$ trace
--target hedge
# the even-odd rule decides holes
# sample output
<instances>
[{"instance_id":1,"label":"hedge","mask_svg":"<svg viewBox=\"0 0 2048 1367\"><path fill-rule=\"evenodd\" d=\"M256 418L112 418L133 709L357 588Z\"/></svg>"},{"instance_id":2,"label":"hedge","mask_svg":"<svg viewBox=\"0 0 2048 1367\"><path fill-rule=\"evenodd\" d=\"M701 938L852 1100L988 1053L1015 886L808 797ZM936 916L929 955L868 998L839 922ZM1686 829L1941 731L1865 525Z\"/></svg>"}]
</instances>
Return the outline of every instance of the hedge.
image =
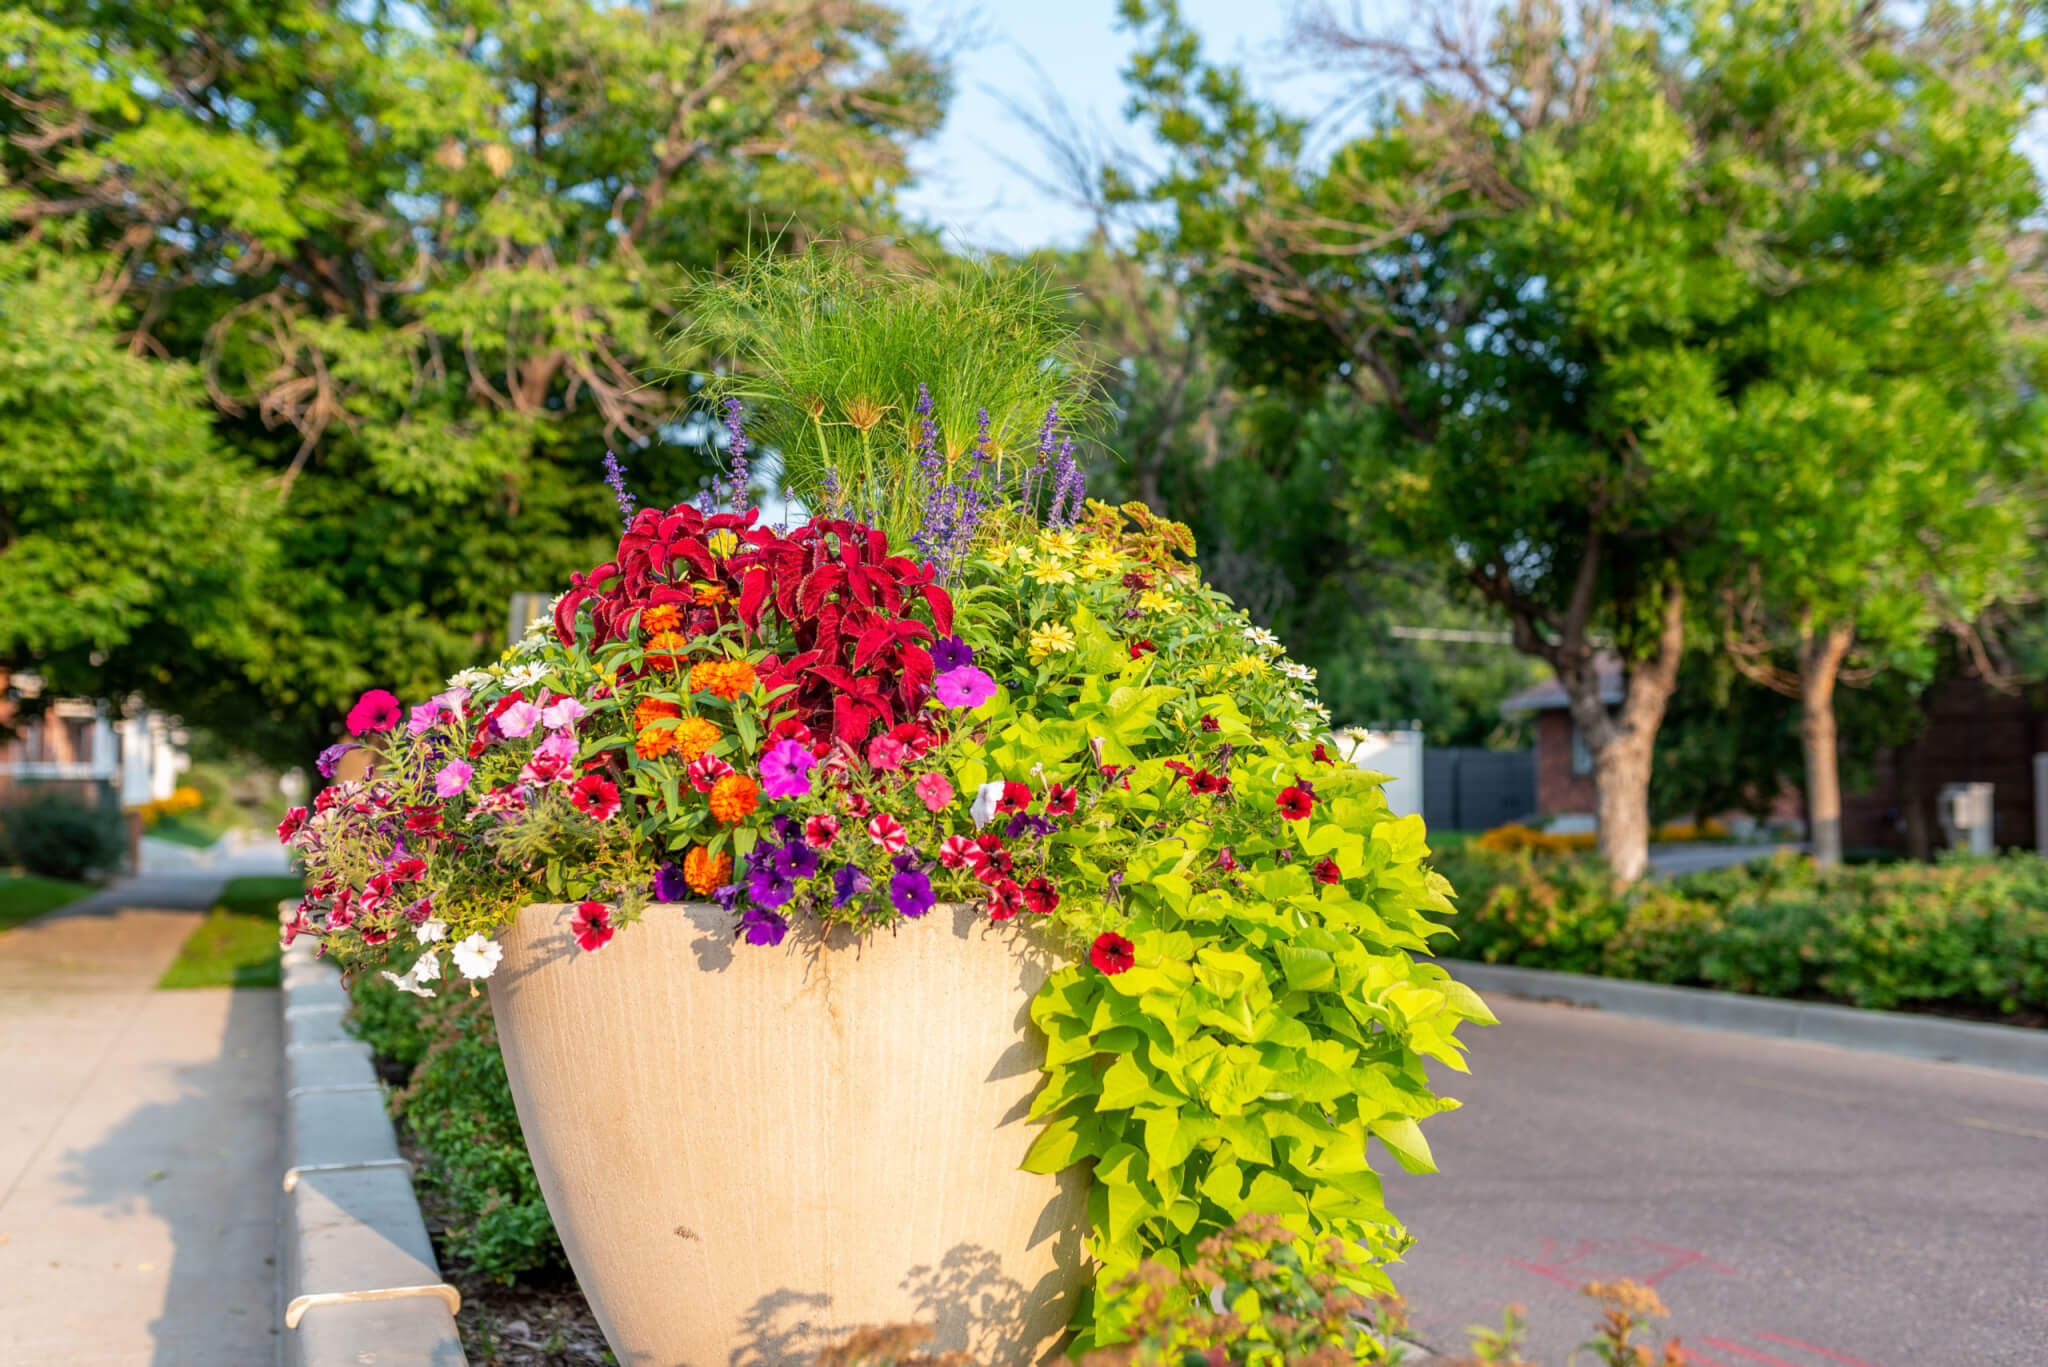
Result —
<instances>
[{"instance_id":1,"label":"hedge","mask_svg":"<svg viewBox=\"0 0 2048 1367\"><path fill-rule=\"evenodd\" d=\"M1833 1001L1867 1008L1931 1011L2024 1024L2048 1024L2048 860L2030 855L1845 867L1823 872L1796 855L1620 889L1592 857L1492 852L1469 845L1439 854L1433 862L1457 890L1456 942L1432 945L1441 956L1788 998Z\"/></svg>"}]
</instances>

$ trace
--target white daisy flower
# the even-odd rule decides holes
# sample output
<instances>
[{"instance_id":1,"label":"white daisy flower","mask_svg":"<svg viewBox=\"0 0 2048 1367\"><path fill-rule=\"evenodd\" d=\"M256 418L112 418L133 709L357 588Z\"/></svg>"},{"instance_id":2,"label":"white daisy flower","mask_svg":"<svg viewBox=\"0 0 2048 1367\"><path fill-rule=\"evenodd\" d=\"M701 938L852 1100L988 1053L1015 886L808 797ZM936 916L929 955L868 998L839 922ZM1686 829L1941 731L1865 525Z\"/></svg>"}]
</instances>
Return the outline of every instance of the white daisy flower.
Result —
<instances>
[{"instance_id":1,"label":"white daisy flower","mask_svg":"<svg viewBox=\"0 0 2048 1367\"><path fill-rule=\"evenodd\" d=\"M416 936L419 943L426 944L442 941L446 938L447 930L446 924L437 918L430 918L416 927Z\"/></svg>"},{"instance_id":2,"label":"white daisy flower","mask_svg":"<svg viewBox=\"0 0 2048 1367\"><path fill-rule=\"evenodd\" d=\"M1244 628L1242 634L1247 641L1263 649L1278 650L1282 647L1278 637L1268 630L1260 627L1253 626Z\"/></svg>"},{"instance_id":3,"label":"white daisy flower","mask_svg":"<svg viewBox=\"0 0 2048 1367\"><path fill-rule=\"evenodd\" d=\"M546 674L545 667L537 663L525 663L506 669L503 676L503 682L507 689L516 691L531 688L539 684Z\"/></svg>"},{"instance_id":4,"label":"white daisy flower","mask_svg":"<svg viewBox=\"0 0 2048 1367\"><path fill-rule=\"evenodd\" d=\"M452 957L455 967L466 977L474 980L488 978L502 959L502 946L479 933L473 933L452 946Z\"/></svg>"},{"instance_id":5,"label":"white daisy flower","mask_svg":"<svg viewBox=\"0 0 2048 1367\"><path fill-rule=\"evenodd\" d=\"M486 670L472 667L464 669L451 676L447 681L449 688L459 688L474 691L491 682L494 676Z\"/></svg>"},{"instance_id":6,"label":"white daisy flower","mask_svg":"<svg viewBox=\"0 0 2048 1367\"><path fill-rule=\"evenodd\" d=\"M1314 680L1316 676L1316 670L1292 661L1281 661L1277 667L1282 674L1298 681L1306 682Z\"/></svg>"}]
</instances>

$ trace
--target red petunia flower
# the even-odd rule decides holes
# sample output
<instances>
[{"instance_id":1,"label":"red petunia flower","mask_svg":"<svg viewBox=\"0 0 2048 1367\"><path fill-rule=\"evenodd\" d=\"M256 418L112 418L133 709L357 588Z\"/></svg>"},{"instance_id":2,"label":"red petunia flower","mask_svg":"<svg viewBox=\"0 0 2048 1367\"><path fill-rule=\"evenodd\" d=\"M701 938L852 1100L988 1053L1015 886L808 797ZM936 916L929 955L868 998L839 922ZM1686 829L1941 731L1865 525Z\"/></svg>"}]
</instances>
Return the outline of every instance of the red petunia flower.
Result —
<instances>
[{"instance_id":1,"label":"red petunia flower","mask_svg":"<svg viewBox=\"0 0 2048 1367\"><path fill-rule=\"evenodd\" d=\"M576 807L594 820L601 822L610 820L620 809L620 797L616 784L601 775L591 774L577 781L571 789L571 801Z\"/></svg>"},{"instance_id":2,"label":"red petunia flower","mask_svg":"<svg viewBox=\"0 0 2048 1367\"><path fill-rule=\"evenodd\" d=\"M1032 878L1023 887L1022 893L1024 901L1031 911L1041 914L1051 913L1059 904L1060 896L1054 884L1042 876Z\"/></svg>"},{"instance_id":3,"label":"red petunia flower","mask_svg":"<svg viewBox=\"0 0 2048 1367\"><path fill-rule=\"evenodd\" d=\"M944 837L939 848L939 861L944 868L956 870L967 866L972 858L979 852L979 848L974 841L962 835L955 834Z\"/></svg>"},{"instance_id":4,"label":"red petunia flower","mask_svg":"<svg viewBox=\"0 0 2048 1367\"><path fill-rule=\"evenodd\" d=\"M1072 815L1077 809L1077 791L1073 786L1052 782L1048 784L1045 801L1045 814L1050 817Z\"/></svg>"},{"instance_id":5,"label":"red petunia flower","mask_svg":"<svg viewBox=\"0 0 2048 1367\"><path fill-rule=\"evenodd\" d=\"M426 867L424 860L414 857L399 860L390 865L386 872L393 883L417 881L424 874Z\"/></svg>"},{"instance_id":6,"label":"red petunia flower","mask_svg":"<svg viewBox=\"0 0 2048 1367\"><path fill-rule=\"evenodd\" d=\"M871 840L886 852L892 854L901 852L907 845L907 834L900 822L887 813L879 813L868 822L867 830Z\"/></svg>"},{"instance_id":7,"label":"red petunia flower","mask_svg":"<svg viewBox=\"0 0 2048 1367\"><path fill-rule=\"evenodd\" d=\"M354 735L391 730L400 720L402 708L396 696L386 690L374 689L365 692L347 714L347 728Z\"/></svg>"},{"instance_id":8,"label":"red petunia flower","mask_svg":"<svg viewBox=\"0 0 2048 1367\"><path fill-rule=\"evenodd\" d=\"M1003 794L995 809L997 813L1014 813L1027 811L1034 796L1027 784L1015 781L1005 781L1003 790Z\"/></svg>"},{"instance_id":9,"label":"red petunia flower","mask_svg":"<svg viewBox=\"0 0 2048 1367\"><path fill-rule=\"evenodd\" d=\"M1276 798L1276 804L1284 818L1291 820L1303 820L1311 815L1314 805L1314 798L1310 793L1297 786L1291 786L1280 791Z\"/></svg>"},{"instance_id":10,"label":"red petunia flower","mask_svg":"<svg viewBox=\"0 0 2048 1367\"><path fill-rule=\"evenodd\" d=\"M980 881L991 886L1007 880L1014 870L1013 856L1004 848L999 837L992 832L980 836L965 856L968 869Z\"/></svg>"},{"instance_id":11,"label":"red petunia flower","mask_svg":"<svg viewBox=\"0 0 2048 1367\"><path fill-rule=\"evenodd\" d=\"M613 937L616 928L610 923L608 906L599 902L588 901L579 903L571 920L571 927L581 948L587 952L595 952Z\"/></svg>"},{"instance_id":12,"label":"red petunia flower","mask_svg":"<svg viewBox=\"0 0 2048 1367\"><path fill-rule=\"evenodd\" d=\"M989 885L989 894L984 905L992 921L1004 921L1014 918L1024 906L1022 891L1014 880L1005 878Z\"/></svg>"},{"instance_id":13,"label":"red petunia flower","mask_svg":"<svg viewBox=\"0 0 2048 1367\"><path fill-rule=\"evenodd\" d=\"M1200 720L1200 726L1203 731L1211 733L1219 732L1221 728L1218 719L1212 715L1205 714Z\"/></svg>"},{"instance_id":14,"label":"red petunia flower","mask_svg":"<svg viewBox=\"0 0 2048 1367\"><path fill-rule=\"evenodd\" d=\"M1129 643L1128 650L1130 659L1136 659L1145 654L1155 652L1154 643L1148 638L1142 638Z\"/></svg>"},{"instance_id":15,"label":"red petunia flower","mask_svg":"<svg viewBox=\"0 0 2048 1367\"><path fill-rule=\"evenodd\" d=\"M1342 874L1334 859L1327 856L1314 866L1312 873L1315 881L1322 884L1335 884L1341 882Z\"/></svg>"},{"instance_id":16,"label":"red petunia flower","mask_svg":"<svg viewBox=\"0 0 2048 1367\"><path fill-rule=\"evenodd\" d=\"M443 813L437 809L427 808L418 808L410 810L405 823L405 829L411 834L438 834L443 818Z\"/></svg>"},{"instance_id":17,"label":"red petunia flower","mask_svg":"<svg viewBox=\"0 0 2048 1367\"><path fill-rule=\"evenodd\" d=\"M393 933L391 929L364 925L360 930L361 937L365 946L377 946L388 942L392 937Z\"/></svg>"},{"instance_id":18,"label":"red petunia flower","mask_svg":"<svg viewBox=\"0 0 2048 1367\"><path fill-rule=\"evenodd\" d=\"M380 873L367 880L358 898L359 908L364 915L374 913L382 904L391 891L393 880L388 874Z\"/></svg>"},{"instance_id":19,"label":"red petunia flower","mask_svg":"<svg viewBox=\"0 0 2048 1367\"><path fill-rule=\"evenodd\" d=\"M1334 765L1335 761L1328 752L1326 744L1318 743L1313 749L1313 757L1317 762Z\"/></svg>"},{"instance_id":20,"label":"red petunia flower","mask_svg":"<svg viewBox=\"0 0 2048 1367\"><path fill-rule=\"evenodd\" d=\"M1165 767L1179 778L1191 779L1196 771L1193 766L1179 760L1167 760L1163 762Z\"/></svg>"},{"instance_id":21,"label":"red petunia flower","mask_svg":"<svg viewBox=\"0 0 2048 1367\"><path fill-rule=\"evenodd\" d=\"M811 816L805 823L804 834L806 843L816 850L822 851L829 848L835 840L840 828L840 820L829 815L820 814Z\"/></svg>"},{"instance_id":22,"label":"red petunia flower","mask_svg":"<svg viewBox=\"0 0 2048 1367\"><path fill-rule=\"evenodd\" d=\"M736 772L730 764L715 756L704 754L689 763L686 774L693 788L700 793L709 793L719 780Z\"/></svg>"},{"instance_id":23,"label":"red petunia flower","mask_svg":"<svg viewBox=\"0 0 2048 1367\"><path fill-rule=\"evenodd\" d=\"M1189 781L1189 790L1197 796L1226 793L1232 785L1231 780L1204 769L1196 772Z\"/></svg>"},{"instance_id":24,"label":"red petunia flower","mask_svg":"<svg viewBox=\"0 0 2048 1367\"><path fill-rule=\"evenodd\" d=\"M1113 932L1104 932L1094 942L1089 955L1091 964L1107 976L1119 974L1134 966L1135 961L1134 946L1130 940Z\"/></svg>"},{"instance_id":25,"label":"red petunia flower","mask_svg":"<svg viewBox=\"0 0 2048 1367\"><path fill-rule=\"evenodd\" d=\"M1217 861L1217 867L1223 871L1230 872L1238 870L1240 866L1231 847L1225 846L1220 850Z\"/></svg>"},{"instance_id":26,"label":"red petunia flower","mask_svg":"<svg viewBox=\"0 0 2048 1367\"><path fill-rule=\"evenodd\" d=\"M303 807L292 807L278 826L277 830L279 841L283 843L289 843L295 834L304 827L308 819L307 809Z\"/></svg>"}]
</instances>

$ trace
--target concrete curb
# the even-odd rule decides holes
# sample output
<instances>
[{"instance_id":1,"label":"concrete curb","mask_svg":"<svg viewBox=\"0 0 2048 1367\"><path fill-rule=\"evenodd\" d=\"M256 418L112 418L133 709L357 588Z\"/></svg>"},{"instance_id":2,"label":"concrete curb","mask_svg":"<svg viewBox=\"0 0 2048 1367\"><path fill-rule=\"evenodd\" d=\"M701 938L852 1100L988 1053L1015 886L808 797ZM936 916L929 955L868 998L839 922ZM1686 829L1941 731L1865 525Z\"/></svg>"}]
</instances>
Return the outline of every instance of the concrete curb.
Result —
<instances>
[{"instance_id":1,"label":"concrete curb","mask_svg":"<svg viewBox=\"0 0 2048 1367\"><path fill-rule=\"evenodd\" d=\"M442 1281L413 1189L410 1168L400 1155L368 1047L348 1034L343 1022L350 1001L332 964L313 958L311 941L303 938L284 954L281 1005L284 1044L285 1156L278 1263L284 1324L281 1362L287 1367L466 1367L453 1316L460 1296Z\"/></svg>"},{"instance_id":2,"label":"concrete curb","mask_svg":"<svg viewBox=\"0 0 2048 1367\"><path fill-rule=\"evenodd\" d=\"M1771 999L1730 992L1649 984L1571 973L1443 959L1437 961L1452 977L1478 991L1561 1001L1674 1024L1822 1043L1856 1049L2048 1077L2048 1031L1953 1020L1938 1017Z\"/></svg>"}]
</instances>

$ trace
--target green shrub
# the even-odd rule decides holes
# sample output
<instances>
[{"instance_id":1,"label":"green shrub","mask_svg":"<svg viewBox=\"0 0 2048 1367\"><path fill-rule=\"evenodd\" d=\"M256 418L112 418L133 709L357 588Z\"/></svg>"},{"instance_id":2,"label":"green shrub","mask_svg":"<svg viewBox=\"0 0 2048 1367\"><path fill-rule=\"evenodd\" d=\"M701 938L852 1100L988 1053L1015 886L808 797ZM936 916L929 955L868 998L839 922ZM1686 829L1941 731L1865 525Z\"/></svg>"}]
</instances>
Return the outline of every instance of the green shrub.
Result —
<instances>
[{"instance_id":1,"label":"green shrub","mask_svg":"<svg viewBox=\"0 0 2048 1367\"><path fill-rule=\"evenodd\" d=\"M568 1265L541 1193L516 1114L487 999L449 990L424 1001L397 992L373 972L354 983L352 1027L381 1060L402 1070L409 1080L392 1097L392 1113L405 1122L424 1159L419 1175L421 1185L442 1204L442 1253L488 1278L508 1283L527 1273Z\"/></svg>"},{"instance_id":2,"label":"green shrub","mask_svg":"<svg viewBox=\"0 0 2048 1367\"><path fill-rule=\"evenodd\" d=\"M1591 858L1491 854L1467 848L1436 861L1460 892L1455 943L1436 942L1438 953L1493 962L1791 998L1825 999L1876 1009L1938 1009L1972 1015L2029 1016L2048 1011L2048 861L2028 854L1992 860L1951 859L1935 865L1866 863L1822 872L1796 855L1619 890Z\"/></svg>"},{"instance_id":3,"label":"green shrub","mask_svg":"<svg viewBox=\"0 0 2048 1367\"><path fill-rule=\"evenodd\" d=\"M117 866L127 851L125 832L118 809L92 807L58 797L44 797L0 811L0 847L28 873L48 878L76 881Z\"/></svg>"}]
</instances>

